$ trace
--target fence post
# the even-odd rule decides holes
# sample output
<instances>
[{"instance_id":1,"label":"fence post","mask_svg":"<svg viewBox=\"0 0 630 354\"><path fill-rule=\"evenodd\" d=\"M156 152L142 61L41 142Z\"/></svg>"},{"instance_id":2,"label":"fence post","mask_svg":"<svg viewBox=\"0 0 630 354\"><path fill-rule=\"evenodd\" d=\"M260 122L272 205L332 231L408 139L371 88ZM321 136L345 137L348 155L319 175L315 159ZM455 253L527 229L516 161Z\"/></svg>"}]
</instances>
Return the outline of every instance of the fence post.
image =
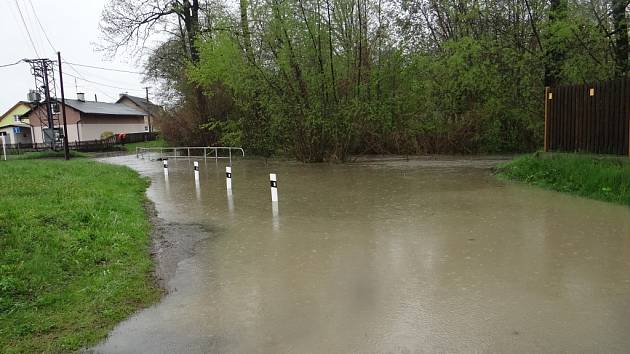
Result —
<instances>
[{"instance_id":1,"label":"fence post","mask_svg":"<svg viewBox=\"0 0 630 354\"><path fill-rule=\"evenodd\" d=\"M3 154L5 162L7 160L6 147L5 135L3 135L1 136L2 142Z\"/></svg>"},{"instance_id":2,"label":"fence post","mask_svg":"<svg viewBox=\"0 0 630 354\"><path fill-rule=\"evenodd\" d=\"M544 104L544 152L548 152L549 150L549 141L548 143L549 135L549 127L548 118L549 120L548 113L549 97L550 87L546 85L545 89L544 98L545 99Z\"/></svg>"}]
</instances>

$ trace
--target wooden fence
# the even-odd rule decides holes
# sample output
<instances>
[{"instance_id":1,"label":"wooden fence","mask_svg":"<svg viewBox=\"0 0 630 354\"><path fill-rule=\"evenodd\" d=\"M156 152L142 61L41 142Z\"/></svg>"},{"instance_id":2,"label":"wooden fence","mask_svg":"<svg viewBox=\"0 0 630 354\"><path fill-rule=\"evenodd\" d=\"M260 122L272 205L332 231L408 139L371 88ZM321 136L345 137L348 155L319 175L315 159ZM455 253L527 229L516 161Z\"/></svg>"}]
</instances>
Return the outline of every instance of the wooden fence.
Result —
<instances>
[{"instance_id":1,"label":"wooden fence","mask_svg":"<svg viewBox=\"0 0 630 354\"><path fill-rule=\"evenodd\" d=\"M117 141L115 136L112 137L100 140L78 141L70 142L68 143L69 149L84 152L94 152L118 150L122 149ZM7 155L18 155L29 152L33 152L46 151L50 150L50 144L38 143L19 143L17 144L8 144L5 146ZM63 143L57 143L55 150L63 150Z\"/></svg>"},{"instance_id":2,"label":"wooden fence","mask_svg":"<svg viewBox=\"0 0 630 354\"><path fill-rule=\"evenodd\" d=\"M545 151L580 152L603 154L630 155L630 149L629 139L630 133L629 115L630 97L630 79L625 78L599 83L580 85L554 87L545 89L545 137L544 145Z\"/></svg>"},{"instance_id":3,"label":"wooden fence","mask_svg":"<svg viewBox=\"0 0 630 354\"><path fill-rule=\"evenodd\" d=\"M142 132L140 133L129 133L125 134L123 139L118 141L120 143L133 143L156 140L158 136L158 133L154 132Z\"/></svg>"},{"instance_id":4,"label":"wooden fence","mask_svg":"<svg viewBox=\"0 0 630 354\"><path fill-rule=\"evenodd\" d=\"M69 149L84 152L95 152L115 150L119 149L116 145L117 141L114 135L108 138L100 140L84 141L77 141L68 143Z\"/></svg>"},{"instance_id":5,"label":"wooden fence","mask_svg":"<svg viewBox=\"0 0 630 354\"><path fill-rule=\"evenodd\" d=\"M122 140L116 135L100 140L76 141L68 143L69 149L84 152L96 152L118 150L122 149L121 144L157 140L158 134L153 132L151 133L134 133L126 134ZM50 150L50 144L38 143L19 143L17 144L6 144L6 151L8 155L19 155L23 153L30 152L45 151ZM63 150L63 143L57 143L56 148L58 150ZM0 142L0 151L2 147Z\"/></svg>"}]
</instances>

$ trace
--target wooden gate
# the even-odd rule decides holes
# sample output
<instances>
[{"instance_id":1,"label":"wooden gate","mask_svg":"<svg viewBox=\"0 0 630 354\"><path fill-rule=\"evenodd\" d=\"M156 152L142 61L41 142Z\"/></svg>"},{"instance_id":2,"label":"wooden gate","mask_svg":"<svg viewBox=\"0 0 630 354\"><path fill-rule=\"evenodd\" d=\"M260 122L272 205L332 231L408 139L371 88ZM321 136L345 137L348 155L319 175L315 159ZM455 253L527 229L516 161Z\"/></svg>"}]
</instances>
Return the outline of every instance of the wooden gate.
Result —
<instances>
[{"instance_id":1,"label":"wooden gate","mask_svg":"<svg viewBox=\"0 0 630 354\"><path fill-rule=\"evenodd\" d=\"M598 83L581 85L550 87L545 88L545 151L581 152L604 154L630 155L630 148L629 139L630 133L629 115L630 97L630 79L625 78Z\"/></svg>"}]
</instances>

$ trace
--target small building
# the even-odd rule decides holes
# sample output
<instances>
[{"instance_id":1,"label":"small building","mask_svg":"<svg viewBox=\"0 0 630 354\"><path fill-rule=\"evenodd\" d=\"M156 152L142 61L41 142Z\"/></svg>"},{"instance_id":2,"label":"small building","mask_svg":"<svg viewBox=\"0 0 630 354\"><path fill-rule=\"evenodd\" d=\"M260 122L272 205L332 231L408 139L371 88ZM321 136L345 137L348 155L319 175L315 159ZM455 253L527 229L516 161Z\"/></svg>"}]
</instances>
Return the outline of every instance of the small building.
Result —
<instances>
[{"instance_id":1,"label":"small building","mask_svg":"<svg viewBox=\"0 0 630 354\"><path fill-rule=\"evenodd\" d=\"M145 119L145 123L146 127L145 131L150 132L154 132L159 131L159 127L156 126L156 120L159 116L162 111L162 107L156 105L149 101L145 98L138 97L123 93L120 97L116 103L121 104L146 112L147 115Z\"/></svg>"},{"instance_id":2,"label":"small building","mask_svg":"<svg viewBox=\"0 0 630 354\"><path fill-rule=\"evenodd\" d=\"M145 117L146 113L138 109L123 104L87 101L81 95L76 99L66 99L66 120L68 131L68 142L77 142L101 139L102 134L110 132L114 134L125 133L145 133ZM34 143L44 143L44 130L47 126L46 108L43 104L31 110L28 114L30 121ZM63 124L61 112L55 112L54 127L63 130ZM61 111L61 104L58 109Z\"/></svg>"},{"instance_id":3,"label":"small building","mask_svg":"<svg viewBox=\"0 0 630 354\"><path fill-rule=\"evenodd\" d=\"M24 114L31 110L32 105L28 102L23 101L19 101L0 117L0 136L5 136L5 144L30 144L34 141L31 132L31 127L27 118L23 118Z\"/></svg>"}]
</instances>

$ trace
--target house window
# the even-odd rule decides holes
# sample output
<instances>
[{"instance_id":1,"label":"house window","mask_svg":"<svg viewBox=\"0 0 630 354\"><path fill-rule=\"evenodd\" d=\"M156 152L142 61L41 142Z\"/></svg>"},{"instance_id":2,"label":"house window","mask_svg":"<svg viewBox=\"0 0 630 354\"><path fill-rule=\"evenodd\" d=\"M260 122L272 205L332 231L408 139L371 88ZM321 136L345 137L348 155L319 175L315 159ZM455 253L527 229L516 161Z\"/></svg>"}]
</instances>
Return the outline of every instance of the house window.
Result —
<instances>
[{"instance_id":1,"label":"house window","mask_svg":"<svg viewBox=\"0 0 630 354\"><path fill-rule=\"evenodd\" d=\"M146 131L150 130L149 129L148 126L145 126L144 129Z\"/></svg>"},{"instance_id":2,"label":"house window","mask_svg":"<svg viewBox=\"0 0 630 354\"><path fill-rule=\"evenodd\" d=\"M0 131L0 136L6 136L7 135L6 132L2 131L1 133Z\"/></svg>"},{"instance_id":3,"label":"house window","mask_svg":"<svg viewBox=\"0 0 630 354\"><path fill-rule=\"evenodd\" d=\"M20 115L14 115L13 118L14 118L14 122L20 122Z\"/></svg>"}]
</instances>

